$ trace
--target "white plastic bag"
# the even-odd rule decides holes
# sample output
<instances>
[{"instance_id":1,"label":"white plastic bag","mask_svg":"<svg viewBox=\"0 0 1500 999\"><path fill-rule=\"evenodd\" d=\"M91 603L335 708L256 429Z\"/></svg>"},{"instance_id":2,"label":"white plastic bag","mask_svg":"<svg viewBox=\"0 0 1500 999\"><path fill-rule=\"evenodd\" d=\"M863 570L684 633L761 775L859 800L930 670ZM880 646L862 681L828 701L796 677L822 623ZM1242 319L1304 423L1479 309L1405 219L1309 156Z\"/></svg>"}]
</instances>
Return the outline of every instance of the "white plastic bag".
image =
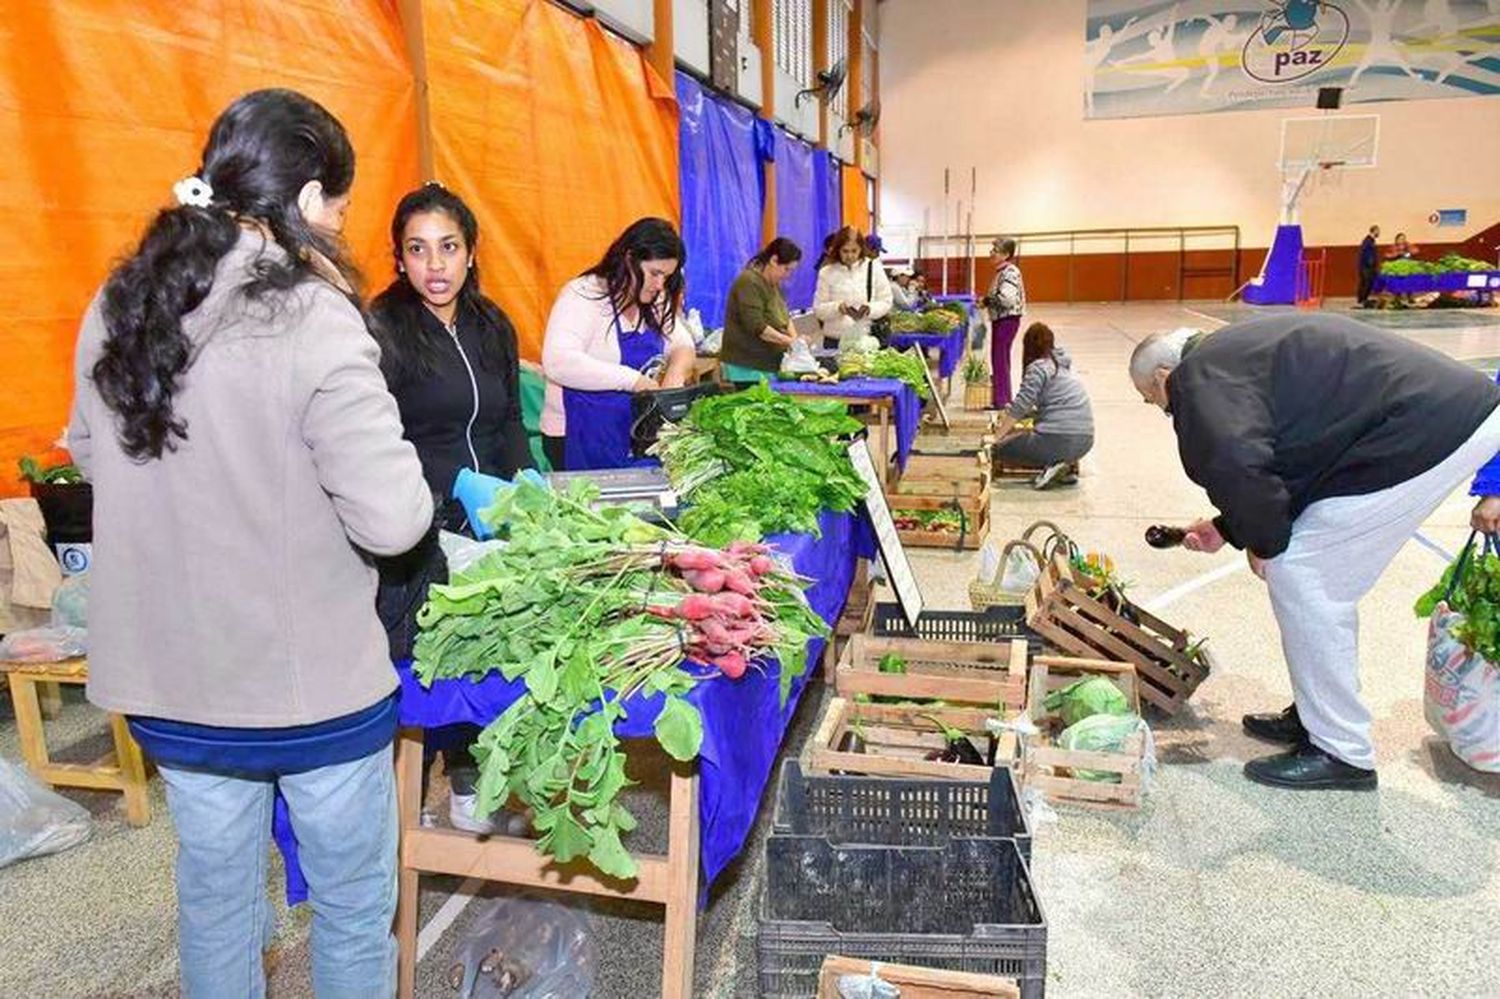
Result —
<instances>
[{"instance_id":1,"label":"white plastic bag","mask_svg":"<svg viewBox=\"0 0 1500 999\"><path fill-rule=\"evenodd\" d=\"M51 624L55 627L87 628L88 575L86 571L65 578L54 594L51 611Z\"/></svg>"},{"instance_id":2,"label":"white plastic bag","mask_svg":"<svg viewBox=\"0 0 1500 999\"><path fill-rule=\"evenodd\" d=\"M44 627L10 633L0 640L0 660L29 663L43 663L58 662L81 657L87 654L87 631L76 627Z\"/></svg>"},{"instance_id":3,"label":"white plastic bag","mask_svg":"<svg viewBox=\"0 0 1500 999\"><path fill-rule=\"evenodd\" d=\"M1034 551L1029 545L1013 542L1005 548L1000 569L999 589L1006 593L1015 594L1025 594L1033 588L1040 576L1041 569Z\"/></svg>"},{"instance_id":4,"label":"white plastic bag","mask_svg":"<svg viewBox=\"0 0 1500 999\"><path fill-rule=\"evenodd\" d=\"M700 311L695 308L689 310L683 322L685 327L691 336L695 347L701 345L705 339L705 330Z\"/></svg>"},{"instance_id":5,"label":"white plastic bag","mask_svg":"<svg viewBox=\"0 0 1500 999\"><path fill-rule=\"evenodd\" d=\"M1447 740L1455 755L1475 769L1487 772L1500 772L1500 668L1467 648L1454 634L1463 617L1441 601L1431 616L1425 671L1424 714L1435 733Z\"/></svg>"},{"instance_id":6,"label":"white plastic bag","mask_svg":"<svg viewBox=\"0 0 1500 999\"><path fill-rule=\"evenodd\" d=\"M592 993L600 962L591 925L585 915L558 902L527 895L494 898L476 915L458 949L457 962L450 970L448 984L463 999L582 999Z\"/></svg>"},{"instance_id":7,"label":"white plastic bag","mask_svg":"<svg viewBox=\"0 0 1500 999\"><path fill-rule=\"evenodd\" d=\"M439 531L439 546L445 557L450 575L456 575L464 571L489 554L504 548L508 542L495 539L479 541L453 532Z\"/></svg>"},{"instance_id":8,"label":"white plastic bag","mask_svg":"<svg viewBox=\"0 0 1500 999\"><path fill-rule=\"evenodd\" d=\"M785 374L816 374L821 372L821 366L812 353L811 349L806 340L798 338L784 354L780 366L780 371Z\"/></svg>"},{"instance_id":9,"label":"white plastic bag","mask_svg":"<svg viewBox=\"0 0 1500 999\"><path fill-rule=\"evenodd\" d=\"M24 767L0 757L0 867L28 858L62 851L83 842L90 834L91 820L88 812L80 806L62 797L35 780Z\"/></svg>"}]
</instances>

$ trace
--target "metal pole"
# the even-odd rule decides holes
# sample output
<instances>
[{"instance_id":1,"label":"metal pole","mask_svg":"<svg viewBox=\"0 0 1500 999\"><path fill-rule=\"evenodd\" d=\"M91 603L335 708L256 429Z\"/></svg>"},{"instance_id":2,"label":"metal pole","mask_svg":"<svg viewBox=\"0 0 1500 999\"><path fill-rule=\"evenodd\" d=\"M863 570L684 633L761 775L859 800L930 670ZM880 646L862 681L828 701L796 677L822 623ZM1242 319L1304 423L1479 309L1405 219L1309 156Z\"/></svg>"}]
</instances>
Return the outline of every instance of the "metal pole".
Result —
<instances>
[{"instance_id":1,"label":"metal pole","mask_svg":"<svg viewBox=\"0 0 1500 999\"><path fill-rule=\"evenodd\" d=\"M944 179L943 225L944 229L942 264L942 294L947 295L949 282L948 270L949 266L949 242L951 238L949 227L950 181L950 168L944 168Z\"/></svg>"},{"instance_id":2,"label":"metal pole","mask_svg":"<svg viewBox=\"0 0 1500 999\"><path fill-rule=\"evenodd\" d=\"M976 281L975 247L973 236L973 209L977 202L977 167L971 165L971 189L970 210L968 218L968 236L967 245L968 269L968 294L973 295L977 294Z\"/></svg>"}]
</instances>

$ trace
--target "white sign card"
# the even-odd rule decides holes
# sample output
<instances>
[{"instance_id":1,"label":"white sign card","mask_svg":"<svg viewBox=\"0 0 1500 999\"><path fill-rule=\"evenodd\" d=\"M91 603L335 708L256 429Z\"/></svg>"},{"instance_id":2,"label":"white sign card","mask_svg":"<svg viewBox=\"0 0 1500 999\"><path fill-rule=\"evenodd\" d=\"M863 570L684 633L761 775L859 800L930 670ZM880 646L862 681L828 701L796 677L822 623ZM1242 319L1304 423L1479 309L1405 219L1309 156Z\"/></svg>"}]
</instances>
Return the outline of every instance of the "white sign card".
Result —
<instances>
[{"instance_id":1,"label":"white sign card","mask_svg":"<svg viewBox=\"0 0 1500 999\"><path fill-rule=\"evenodd\" d=\"M908 351L923 362L923 370L930 393L930 398L934 404L940 421L945 430L951 427L950 421L945 408L942 395L934 378L932 368L928 363L925 355L919 347L912 345Z\"/></svg>"},{"instance_id":2,"label":"white sign card","mask_svg":"<svg viewBox=\"0 0 1500 999\"><path fill-rule=\"evenodd\" d=\"M877 543L887 576L910 628L916 633L917 622L924 610L923 597L890 512L878 473L866 439L862 437L850 443L847 451L855 469L868 487L864 502L876 535Z\"/></svg>"}]
</instances>

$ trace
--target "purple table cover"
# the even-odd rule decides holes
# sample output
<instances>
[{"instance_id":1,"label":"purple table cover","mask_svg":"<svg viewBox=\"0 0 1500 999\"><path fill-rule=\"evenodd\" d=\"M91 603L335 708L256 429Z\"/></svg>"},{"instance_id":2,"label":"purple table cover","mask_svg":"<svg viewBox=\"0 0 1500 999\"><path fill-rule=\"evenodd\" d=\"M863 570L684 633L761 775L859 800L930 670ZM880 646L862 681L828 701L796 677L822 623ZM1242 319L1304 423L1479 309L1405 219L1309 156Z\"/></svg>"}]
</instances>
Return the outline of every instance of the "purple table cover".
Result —
<instances>
[{"instance_id":1,"label":"purple table cover","mask_svg":"<svg viewBox=\"0 0 1500 999\"><path fill-rule=\"evenodd\" d=\"M931 348L938 348L939 352L938 373L940 378L950 378L957 369L964 352L968 325L967 320L949 333L910 333L892 334L889 341L891 347L900 350L905 350L912 346L916 346L924 352Z\"/></svg>"},{"instance_id":2,"label":"purple table cover","mask_svg":"<svg viewBox=\"0 0 1500 999\"><path fill-rule=\"evenodd\" d=\"M704 900L707 887L741 850L753 824L781 742L825 642L819 639L809 643L809 673L795 681L785 708L779 705L779 684L775 666L764 673L751 671L741 681L713 680L698 684L687 697L700 709L704 723L704 739L700 754L700 845ZM820 516L821 538L803 534L774 535L766 540L788 555L797 573L817 581L806 591L811 605L831 627L843 611L858 558L874 558L876 547L872 528L864 514L823 512ZM524 692L524 680L509 682L496 673L477 681L447 678L425 689L413 675L409 661L396 665L401 685L400 724L428 729L463 723L485 726L500 716ZM278 799L273 821L274 835L286 861L288 905L306 900L306 885L296 859L296 844L283 803ZM638 696L625 703L629 714L615 729L622 738L650 738L663 701L662 695Z\"/></svg>"},{"instance_id":3,"label":"purple table cover","mask_svg":"<svg viewBox=\"0 0 1500 999\"><path fill-rule=\"evenodd\" d=\"M814 396L818 395L876 399L893 398L894 404L892 417L896 433L898 466L904 469L918 430L922 404L914 389L899 379L857 377L830 384L786 381L769 383L771 388L789 394ZM876 457L877 462L884 460L880 455Z\"/></svg>"},{"instance_id":4,"label":"purple table cover","mask_svg":"<svg viewBox=\"0 0 1500 999\"><path fill-rule=\"evenodd\" d=\"M1423 294L1435 292L1455 292L1466 291L1495 293L1500 290L1500 270L1483 272L1452 272L1437 274L1389 275L1377 275L1372 291L1396 294Z\"/></svg>"}]
</instances>

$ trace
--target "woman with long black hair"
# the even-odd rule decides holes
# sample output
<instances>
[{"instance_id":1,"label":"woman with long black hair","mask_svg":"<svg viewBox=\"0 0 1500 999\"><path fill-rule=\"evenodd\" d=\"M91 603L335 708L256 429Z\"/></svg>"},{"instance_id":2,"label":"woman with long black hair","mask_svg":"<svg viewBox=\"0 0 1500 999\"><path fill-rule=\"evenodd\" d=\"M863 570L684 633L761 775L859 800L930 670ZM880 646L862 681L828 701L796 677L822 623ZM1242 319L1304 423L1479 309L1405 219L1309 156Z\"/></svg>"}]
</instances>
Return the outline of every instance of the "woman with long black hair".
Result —
<instances>
[{"instance_id":1,"label":"woman with long black hair","mask_svg":"<svg viewBox=\"0 0 1500 999\"><path fill-rule=\"evenodd\" d=\"M312 904L312 981L319 997L393 994L397 824L391 746L396 727L395 679L375 604L376 577L366 555L396 555L412 547L432 524L432 499L379 368L378 353L355 300L339 237L354 175L354 154L341 123L315 102L289 90L262 90L237 99L214 123L195 174L175 185L178 205L160 212L90 306L80 328L69 447L94 486L89 699L125 717L164 780L179 847L176 866L182 991L188 998L264 995L263 953L273 925L266 880L274 792L279 789L288 804Z\"/></svg>"},{"instance_id":2,"label":"woman with long black hair","mask_svg":"<svg viewBox=\"0 0 1500 999\"><path fill-rule=\"evenodd\" d=\"M645 217L630 225L611 245L599 263L563 287L551 311L544 338L543 367L547 378L546 403L540 422L548 461L554 468L587 469L619 467L630 464L631 393L683 386L690 376L695 355L692 338L676 321L682 294L687 250L669 221Z\"/></svg>"},{"instance_id":3,"label":"woman with long black hair","mask_svg":"<svg viewBox=\"0 0 1500 999\"><path fill-rule=\"evenodd\" d=\"M381 347L381 367L400 410L406 438L414 445L439 511L433 531L412 553L381 562L380 613L390 638L392 659L410 658L417 631L415 616L425 601L429 584L447 582L446 562L438 544L437 529L473 535L461 505L452 499L454 482L461 468L506 479L533 464L521 413L517 338L508 317L482 290L475 256L479 235L477 218L461 197L434 181L407 194L397 206L390 226L396 278L372 303L372 328ZM442 748L450 787L449 818L454 827L481 834L505 831L498 823L477 818L473 811L477 766L468 749L479 733L475 726L455 726L428 736L428 746Z\"/></svg>"}]
</instances>

